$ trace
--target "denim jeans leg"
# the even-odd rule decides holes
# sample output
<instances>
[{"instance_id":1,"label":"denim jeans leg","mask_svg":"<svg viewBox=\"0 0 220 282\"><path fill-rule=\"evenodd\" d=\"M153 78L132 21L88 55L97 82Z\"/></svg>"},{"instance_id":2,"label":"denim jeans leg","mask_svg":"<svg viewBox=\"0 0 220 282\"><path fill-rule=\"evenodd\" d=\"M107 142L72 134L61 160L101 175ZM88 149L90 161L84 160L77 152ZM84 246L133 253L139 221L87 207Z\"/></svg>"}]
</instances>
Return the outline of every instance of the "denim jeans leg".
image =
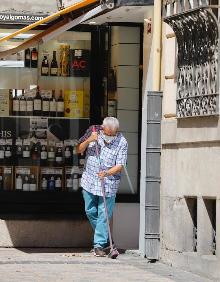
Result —
<instances>
[{"instance_id":1,"label":"denim jeans leg","mask_svg":"<svg viewBox=\"0 0 220 282\"><path fill-rule=\"evenodd\" d=\"M83 193L84 200L85 204L85 211L88 218L93 229L94 230L95 230L97 222L98 212L98 203L99 197L90 193L83 189L82 193Z\"/></svg>"},{"instance_id":2,"label":"denim jeans leg","mask_svg":"<svg viewBox=\"0 0 220 282\"><path fill-rule=\"evenodd\" d=\"M94 239L94 247L102 247L102 248L106 247L109 240L108 231L104 207L103 198L101 197L99 197L98 208L98 216L95 230ZM109 219L110 220L112 216L114 207L115 205L115 196L111 197L106 197L106 202L108 211Z\"/></svg>"}]
</instances>

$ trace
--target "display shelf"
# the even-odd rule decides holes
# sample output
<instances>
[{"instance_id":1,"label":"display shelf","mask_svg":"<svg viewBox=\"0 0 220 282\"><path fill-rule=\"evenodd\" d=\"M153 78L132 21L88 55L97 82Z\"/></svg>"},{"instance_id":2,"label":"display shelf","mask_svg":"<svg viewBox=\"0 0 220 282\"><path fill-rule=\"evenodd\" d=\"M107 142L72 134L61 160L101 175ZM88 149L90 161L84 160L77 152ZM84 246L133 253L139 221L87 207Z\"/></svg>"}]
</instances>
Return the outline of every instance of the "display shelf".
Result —
<instances>
[{"instance_id":1,"label":"display shelf","mask_svg":"<svg viewBox=\"0 0 220 282\"><path fill-rule=\"evenodd\" d=\"M81 118L69 117L55 117L39 116L0 116L0 118L17 118L15 119L24 118L41 118L54 119L69 120L90 120L90 118L84 117L86 118L79 117Z\"/></svg>"}]
</instances>

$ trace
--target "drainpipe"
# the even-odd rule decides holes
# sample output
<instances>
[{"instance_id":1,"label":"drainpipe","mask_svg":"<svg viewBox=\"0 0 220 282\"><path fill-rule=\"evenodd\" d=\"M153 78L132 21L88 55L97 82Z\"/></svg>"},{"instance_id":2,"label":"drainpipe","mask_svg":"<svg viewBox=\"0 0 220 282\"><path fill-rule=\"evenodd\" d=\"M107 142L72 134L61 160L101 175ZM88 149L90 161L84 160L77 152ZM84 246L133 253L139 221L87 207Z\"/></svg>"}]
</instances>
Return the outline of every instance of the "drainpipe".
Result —
<instances>
[{"instance_id":1,"label":"drainpipe","mask_svg":"<svg viewBox=\"0 0 220 282\"><path fill-rule=\"evenodd\" d=\"M160 91L161 69L161 31L162 27L161 18L161 11L162 9L161 4L161 0L155 0L154 3L154 9L153 28L153 89L151 90L156 91Z\"/></svg>"},{"instance_id":2,"label":"drainpipe","mask_svg":"<svg viewBox=\"0 0 220 282\"><path fill-rule=\"evenodd\" d=\"M142 255L151 261L158 260L160 256L160 164L161 144L160 140L161 128L160 126L162 113L161 108L162 94L160 91L161 85L161 47L162 19L161 15L162 7L162 0L154 0L153 21L153 34L151 51L146 80L146 85L143 90L144 92L143 98L142 119L141 164L140 210L140 226L139 249Z\"/></svg>"}]
</instances>

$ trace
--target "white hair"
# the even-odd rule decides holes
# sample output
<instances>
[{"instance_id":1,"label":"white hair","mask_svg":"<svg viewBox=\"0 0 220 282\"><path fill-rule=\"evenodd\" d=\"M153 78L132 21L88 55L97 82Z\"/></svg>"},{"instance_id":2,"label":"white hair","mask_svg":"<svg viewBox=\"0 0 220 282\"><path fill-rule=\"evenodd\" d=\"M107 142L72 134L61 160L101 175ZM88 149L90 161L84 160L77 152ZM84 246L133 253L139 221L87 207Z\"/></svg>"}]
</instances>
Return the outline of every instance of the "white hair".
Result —
<instances>
[{"instance_id":1,"label":"white hair","mask_svg":"<svg viewBox=\"0 0 220 282\"><path fill-rule=\"evenodd\" d=\"M113 130L118 130L119 128L119 122L117 118L113 117L106 117L103 121L103 122L102 126L105 127L109 128Z\"/></svg>"}]
</instances>

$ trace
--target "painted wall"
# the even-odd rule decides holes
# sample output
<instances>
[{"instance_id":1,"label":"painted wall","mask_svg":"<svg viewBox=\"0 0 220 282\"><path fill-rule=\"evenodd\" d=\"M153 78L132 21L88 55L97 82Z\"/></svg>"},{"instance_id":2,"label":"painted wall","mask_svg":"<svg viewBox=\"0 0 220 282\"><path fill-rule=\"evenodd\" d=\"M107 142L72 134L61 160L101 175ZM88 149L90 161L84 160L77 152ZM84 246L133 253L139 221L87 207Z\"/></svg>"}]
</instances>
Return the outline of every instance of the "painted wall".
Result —
<instances>
[{"instance_id":1,"label":"painted wall","mask_svg":"<svg viewBox=\"0 0 220 282\"><path fill-rule=\"evenodd\" d=\"M219 210L220 188L219 190L220 176L219 172L220 164L220 122L218 117L202 118L193 118L182 120L178 120L174 117L172 117L176 110L176 80L172 79L164 79L164 76L176 74L175 69L175 55L176 45L175 38L167 39L164 34L172 33L172 30L164 23L163 50L163 68L164 75L162 78L164 83L162 133L161 180L161 259L166 262L200 274L212 278L220 278L220 232L219 227L220 215ZM212 210L216 210L216 254L212 255L212 221L215 217ZM195 241L194 232L194 228L197 224L197 238ZM193 251L196 241L197 251ZM195 208L192 208L192 203L196 203Z\"/></svg>"}]
</instances>

